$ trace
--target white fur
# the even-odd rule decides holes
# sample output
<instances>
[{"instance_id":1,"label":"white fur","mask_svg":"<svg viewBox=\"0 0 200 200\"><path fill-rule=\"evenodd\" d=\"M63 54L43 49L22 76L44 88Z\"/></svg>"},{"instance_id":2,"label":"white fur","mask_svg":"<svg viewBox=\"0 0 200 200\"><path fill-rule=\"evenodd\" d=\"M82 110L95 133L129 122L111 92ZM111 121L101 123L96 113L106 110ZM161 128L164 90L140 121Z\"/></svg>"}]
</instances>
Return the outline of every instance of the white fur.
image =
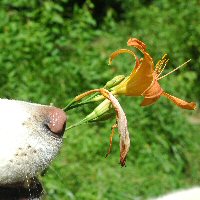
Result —
<instances>
[{"instance_id":1,"label":"white fur","mask_svg":"<svg viewBox=\"0 0 200 200\"><path fill-rule=\"evenodd\" d=\"M158 197L160 198L152 199L153 200L200 200L200 187L196 187L192 188L183 190L181 190L168 194L164 196Z\"/></svg>"},{"instance_id":2,"label":"white fur","mask_svg":"<svg viewBox=\"0 0 200 200\"><path fill-rule=\"evenodd\" d=\"M46 168L49 163L55 156L58 152L61 146L62 142L62 138L56 137L53 136L48 129L43 126L43 123L45 115L44 113L51 107L19 101L3 99L0 99L0 185L4 185L22 182L28 178L35 176L38 172Z\"/></svg>"}]
</instances>

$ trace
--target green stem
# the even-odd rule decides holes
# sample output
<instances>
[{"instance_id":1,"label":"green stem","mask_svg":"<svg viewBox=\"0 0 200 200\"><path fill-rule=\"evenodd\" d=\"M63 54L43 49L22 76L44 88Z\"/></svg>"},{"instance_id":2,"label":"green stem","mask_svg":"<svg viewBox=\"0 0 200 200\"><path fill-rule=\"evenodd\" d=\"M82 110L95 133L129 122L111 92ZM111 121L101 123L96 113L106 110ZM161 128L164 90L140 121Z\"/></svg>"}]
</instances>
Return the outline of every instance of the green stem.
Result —
<instances>
[{"instance_id":1,"label":"green stem","mask_svg":"<svg viewBox=\"0 0 200 200\"><path fill-rule=\"evenodd\" d=\"M75 102L74 99L70 101L63 109L63 111L67 112L65 111L69 110L70 106Z\"/></svg>"},{"instance_id":2,"label":"green stem","mask_svg":"<svg viewBox=\"0 0 200 200\"><path fill-rule=\"evenodd\" d=\"M67 131L73 128L81 125L87 122L85 119L85 118L79 122L72 125L66 128L65 131Z\"/></svg>"},{"instance_id":3,"label":"green stem","mask_svg":"<svg viewBox=\"0 0 200 200\"><path fill-rule=\"evenodd\" d=\"M78 104L72 105L68 107L66 107L62 110L64 111L65 111L65 112L78 107L92 102L93 101L89 101L87 102L82 102Z\"/></svg>"},{"instance_id":4,"label":"green stem","mask_svg":"<svg viewBox=\"0 0 200 200\"><path fill-rule=\"evenodd\" d=\"M96 93L92 95L86 99L81 102L74 105L73 104L77 101L73 100L67 105L67 106L63 108L63 112L64 110L65 112L74 108L87 104L92 103L92 102L102 100L102 98L101 98L97 100L93 100L97 95L97 93Z\"/></svg>"}]
</instances>

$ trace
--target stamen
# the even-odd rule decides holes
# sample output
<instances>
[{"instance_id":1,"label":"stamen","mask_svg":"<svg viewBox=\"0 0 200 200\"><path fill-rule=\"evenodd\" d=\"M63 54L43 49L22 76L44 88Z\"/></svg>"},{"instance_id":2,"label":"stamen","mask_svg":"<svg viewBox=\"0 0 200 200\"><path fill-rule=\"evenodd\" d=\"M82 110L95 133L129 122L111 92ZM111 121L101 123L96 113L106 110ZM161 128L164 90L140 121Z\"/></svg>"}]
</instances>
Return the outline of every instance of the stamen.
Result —
<instances>
[{"instance_id":1,"label":"stamen","mask_svg":"<svg viewBox=\"0 0 200 200\"><path fill-rule=\"evenodd\" d=\"M166 59L162 68L158 73L159 73L156 77L158 78L162 73L164 70L169 60L168 58L167 61Z\"/></svg>"},{"instance_id":2,"label":"stamen","mask_svg":"<svg viewBox=\"0 0 200 200\"><path fill-rule=\"evenodd\" d=\"M162 73L166 65L169 60L170 59L165 58L167 57L167 54L164 54L162 58L161 57L161 61L160 59L156 65L155 70L156 74L158 74L157 77Z\"/></svg>"},{"instance_id":3,"label":"stamen","mask_svg":"<svg viewBox=\"0 0 200 200\"><path fill-rule=\"evenodd\" d=\"M160 77L156 80L159 80L165 77L174 72L180 68L185 65L192 60L190 59L184 63L173 70L166 74L161 77Z\"/></svg>"}]
</instances>

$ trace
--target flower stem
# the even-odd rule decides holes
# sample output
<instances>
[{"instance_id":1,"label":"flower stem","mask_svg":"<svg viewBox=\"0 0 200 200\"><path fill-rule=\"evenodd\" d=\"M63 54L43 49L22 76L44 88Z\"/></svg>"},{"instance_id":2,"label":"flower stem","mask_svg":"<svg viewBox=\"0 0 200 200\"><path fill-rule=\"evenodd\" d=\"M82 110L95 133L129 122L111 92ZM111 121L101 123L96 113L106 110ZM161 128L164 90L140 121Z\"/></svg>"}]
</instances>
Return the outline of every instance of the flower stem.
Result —
<instances>
[{"instance_id":1,"label":"flower stem","mask_svg":"<svg viewBox=\"0 0 200 200\"><path fill-rule=\"evenodd\" d=\"M64 111L66 112L67 111L80 106L90 103L102 100L102 98L98 98L98 94L96 93L94 94L82 101L76 104L74 103L78 102L76 99L76 97L67 104L68 105L64 107L63 110Z\"/></svg>"},{"instance_id":2,"label":"flower stem","mask_svg":"<svg viewBox=\"0 0 200 200\"><path fill-rule=\"evenodd\" d=\"M85 119L85 118L79 122L72 125L66 128L65 131L67 131L73 128L81 125L87 122Z\"/></svg>"}]
</instances>

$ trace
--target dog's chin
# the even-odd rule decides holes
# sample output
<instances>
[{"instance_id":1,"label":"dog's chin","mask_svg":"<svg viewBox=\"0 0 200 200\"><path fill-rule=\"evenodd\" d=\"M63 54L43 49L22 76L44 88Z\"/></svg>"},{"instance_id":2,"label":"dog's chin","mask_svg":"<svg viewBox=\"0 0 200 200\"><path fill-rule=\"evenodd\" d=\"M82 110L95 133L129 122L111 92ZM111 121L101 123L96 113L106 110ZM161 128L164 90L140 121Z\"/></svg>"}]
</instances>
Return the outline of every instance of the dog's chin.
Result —
<instances>
[{"instance_id":1,"label":"dog's chin","mask_svg":"<svg viewBox=\"0 0 200 200\"><path fill-rule=\"evenodd\" d=\"M15 185L23 182L33 177L46 168L59 151L62 144L62 136L65 128L66 116L61 110L54 107L28 103L19 101L0 99L0 169L0 186Z\"/></svg>"},{"instance_id":2,"label":"dog's chin","mask_svg":"<svg viewBox=\"0 0 200 200\"><path fill-rule=\"evenodd\" d=\"M0 199L7 200L15 199L16 200L34 200L43 198L45 194L43 190L43 188L41 184L36 178L33 178L28 180L28 186L27 184L17 183L5 186L1 186L0 189Z\"/></svg>"}]
</instances>

